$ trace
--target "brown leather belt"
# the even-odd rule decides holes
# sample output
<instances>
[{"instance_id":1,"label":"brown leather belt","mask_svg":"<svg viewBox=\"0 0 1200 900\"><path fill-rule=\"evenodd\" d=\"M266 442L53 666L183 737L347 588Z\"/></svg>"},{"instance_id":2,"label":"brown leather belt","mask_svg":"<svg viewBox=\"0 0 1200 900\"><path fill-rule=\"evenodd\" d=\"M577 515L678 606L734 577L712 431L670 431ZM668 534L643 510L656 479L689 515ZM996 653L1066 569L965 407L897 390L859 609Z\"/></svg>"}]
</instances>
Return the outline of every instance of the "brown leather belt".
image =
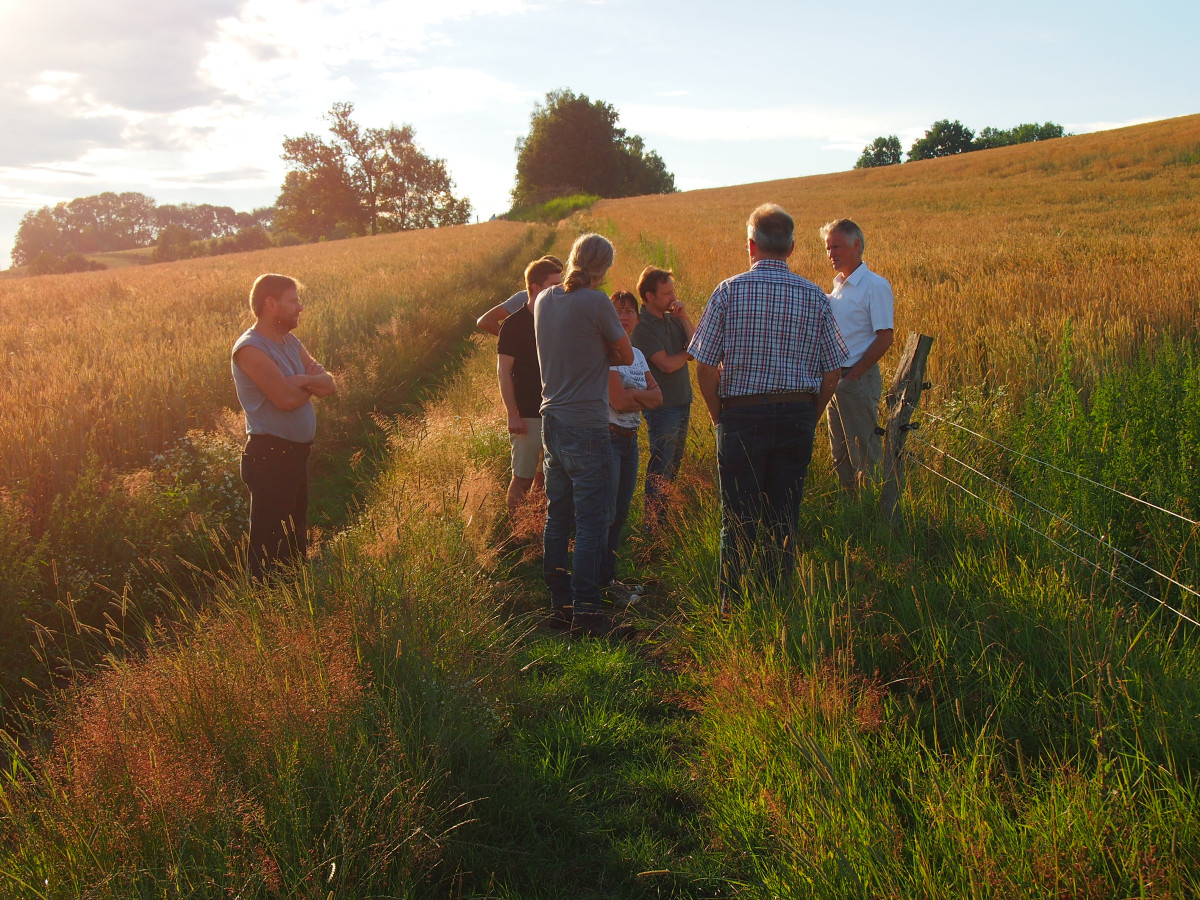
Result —
<instances>
[{"instance_id":1,"label":"brown leather belt","mask_svg":"<svg viewBox=\"0 0 1200 900\"><path fill-rule=\"evenodd\" d=\"M628 438L635 437L637 434L637 428L625 428L613 423L609 423L610 434Z\"/></svg>"},{"instance_id":2,"label":"brown leather belt","mask_svg":"<svg viewBox=\"0 0 1200 900\"><path fill-rule=\"evenodd\" d=\"M803 402L809 402L815 404L817 397L813 392L784 392L757 394L722 398L721 405L723 409L757 405Z\"/></svg>"}]
</instances>

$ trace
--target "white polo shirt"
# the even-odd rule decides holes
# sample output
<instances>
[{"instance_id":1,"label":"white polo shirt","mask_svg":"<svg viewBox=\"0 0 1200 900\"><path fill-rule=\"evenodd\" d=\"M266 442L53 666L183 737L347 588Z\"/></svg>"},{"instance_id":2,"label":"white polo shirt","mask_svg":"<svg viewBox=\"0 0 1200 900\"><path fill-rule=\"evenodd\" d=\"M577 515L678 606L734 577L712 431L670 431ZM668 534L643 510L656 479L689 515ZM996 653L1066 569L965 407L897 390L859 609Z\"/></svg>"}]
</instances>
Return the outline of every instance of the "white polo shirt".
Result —
<instances>
[{"instance_id":1,"label":"white polo shirt","mask_svg":"<svg viewBox=\"0 0 1200 900\"><path fill-rule=\"evenodd\" d=\"M870 271L866 264L862 263L845 279L840 273L835 276L833 291L828 295L834 316L848 351L843 367L854 366L874 340L878 330L893 329L894 299L889 282L881 276Z\"/></svg>"}]
</instances>

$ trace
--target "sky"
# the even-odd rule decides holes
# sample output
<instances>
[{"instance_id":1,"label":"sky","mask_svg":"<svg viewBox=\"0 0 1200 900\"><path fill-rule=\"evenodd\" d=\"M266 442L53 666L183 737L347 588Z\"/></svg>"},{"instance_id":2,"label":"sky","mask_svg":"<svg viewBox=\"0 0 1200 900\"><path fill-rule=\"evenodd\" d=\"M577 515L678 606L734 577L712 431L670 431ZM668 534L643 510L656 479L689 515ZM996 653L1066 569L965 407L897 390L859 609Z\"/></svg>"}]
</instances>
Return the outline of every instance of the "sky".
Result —
<instances>
[{"instance_id":1,"label":"sky","mask_svg":"<svg viewBox=\"0 0 1200 900\"><path fill-rule=\"evenodd\" d=\"M1081 133L1200 112L1195 73L1200 3L1169 0L1151 9L1126 2L873 2L709 2L705 0L251 0L0 0L0 268L26 211L105 191L140 191L163 203L210 203L245 210L274 203L287 168L280 157L284 136L326 132L325 115L335 101L350 101L361 126L412 125L425 153L445 160L459 195L469 197L480 220L509 207L518 138L528 132L531 112L548 91L565 88L617 107L621 125L662 156L681 191L846 170L875 136L897 134L905 149L937 119L957 119L975 130L1049 120Z\"/></svg>"}]
</instances>

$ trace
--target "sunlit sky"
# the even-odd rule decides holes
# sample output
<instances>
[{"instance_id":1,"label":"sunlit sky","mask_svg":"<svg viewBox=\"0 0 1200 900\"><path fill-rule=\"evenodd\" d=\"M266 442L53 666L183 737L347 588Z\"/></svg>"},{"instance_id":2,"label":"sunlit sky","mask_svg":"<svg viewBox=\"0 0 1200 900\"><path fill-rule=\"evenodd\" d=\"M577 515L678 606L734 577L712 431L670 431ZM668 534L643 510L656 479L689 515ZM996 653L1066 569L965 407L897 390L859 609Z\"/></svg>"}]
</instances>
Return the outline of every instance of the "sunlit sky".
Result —
<instances>
[{"instance_id":1,"label":"sunlit sky","mask_svg":"<svg viewBox=\"0 0 1200 900\"><path fill-rule=\"evenodd\" d=\"M714 2L671 0L200 0L0 0L0 266L4 264L25 211L102 191L141 191L161 202L213 203L243 210L274 203L285 169L280 154L283 137L326 130L323 117L334 101L351 101L362 125L411 124L426 153L445 159L460 195L468 195L480 220L508 209L518 140L528 129L531 111L550 89L567 88L614 104L624 126L661 155L683 190L845 170L876 135L897 134L905 148L938 118L958 119L975 130L1051 120L1077 133L1199 112L1194 45L1200 33L1200 2L1168 2L1151 8L1123 2L873 2Z\"/></svg>"}]
</instances>

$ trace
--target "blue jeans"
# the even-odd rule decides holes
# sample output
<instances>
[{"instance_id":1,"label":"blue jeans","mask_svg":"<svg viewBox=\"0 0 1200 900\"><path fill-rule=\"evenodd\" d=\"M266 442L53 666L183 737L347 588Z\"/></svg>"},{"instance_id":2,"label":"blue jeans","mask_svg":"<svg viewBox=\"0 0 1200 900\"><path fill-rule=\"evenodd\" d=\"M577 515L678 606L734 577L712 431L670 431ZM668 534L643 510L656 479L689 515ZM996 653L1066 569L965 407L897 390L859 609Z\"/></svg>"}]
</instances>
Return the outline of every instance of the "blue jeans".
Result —
<instances>
[{"instance_id":1,"label":"blue jeans","mask_svg":"<svg viewBox=\"0 0 1200 900\"><path fill-rule=\"evenodd\" d=\"M644 496L647 519L656 527L661 525L665 509L665 492L668 485L673 482L679 470L686 445L690 418L690 405L646 410L643 414L647 423L649 450Z\"/></svg>"},{"instance_id":2,"label":"blue jeans","mask_svg":"<svg viewBox=\"0 0 1200 900\"><path fill-rule=\"evenodd\" d=\"M600 580L607 547L610 510L609 498L612 451L607 427L585 428L562 425L551 412L542 416L545 486L548 504L544 538L543 576L551 592L552 602L557 607L573 605L575 613L600 610ZM573 563L568 570L568 550L573 525L575 533Z\"/></svg>"},{"instance_id":3,"label":"blue jeans","mask_svg":"<svg viewBox=\"0 0 1200 900\"><path fill-rule=\"evenodd\" d=\"M610 516L611 522L608 533L607 551L600 583L605 586L615 580L617 554L620 546L623 528L626 521L636 485L639 463L638 438L636 432L628 437L613 432L610 436L612 459L612 469L610 483Z\"/></svg>"},{"instance_id":4,"label":"blue jeans","mask_svg":"<svg viewBox=\"0 0 1200 900\"><path fill-rule=\"evenodd\" d=\"M742 595L744 580L762 528L759 550L763 553L764 577L768 587L774 589L790 578L795 569L797 530L807 468L810 463L817 417L813 402L797 402L739 407L722 411L716 431L722 519L720 546L720 591L723 602Z\"/></svg>"}]
</instances>

